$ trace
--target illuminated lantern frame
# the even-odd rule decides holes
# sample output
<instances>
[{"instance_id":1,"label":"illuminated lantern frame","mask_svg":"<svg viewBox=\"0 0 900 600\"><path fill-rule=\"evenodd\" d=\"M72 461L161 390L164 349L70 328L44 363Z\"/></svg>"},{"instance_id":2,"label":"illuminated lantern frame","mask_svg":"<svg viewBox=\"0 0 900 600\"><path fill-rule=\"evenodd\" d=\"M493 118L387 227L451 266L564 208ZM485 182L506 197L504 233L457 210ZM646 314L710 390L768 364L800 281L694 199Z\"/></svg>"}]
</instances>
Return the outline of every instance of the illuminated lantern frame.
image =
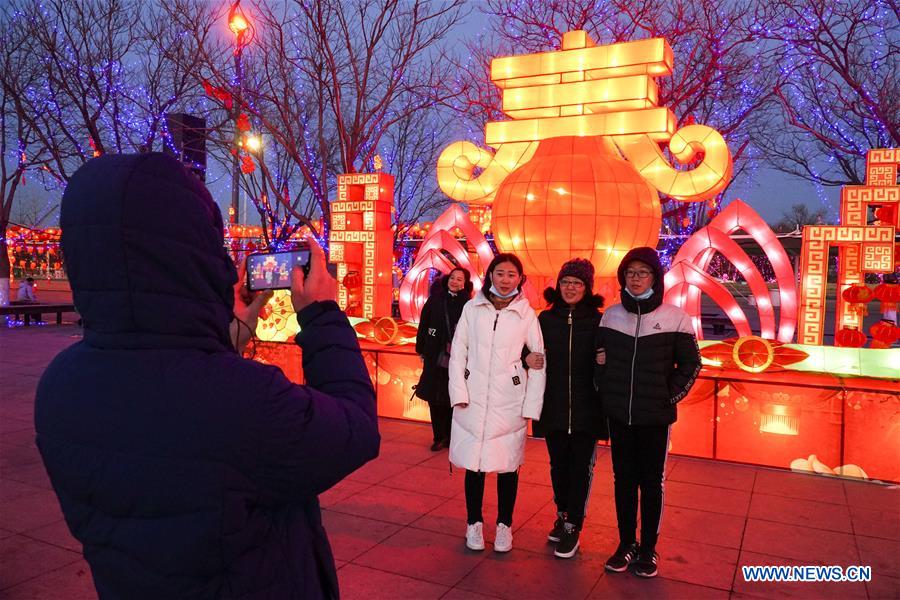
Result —
<instances>
[{"instance_id":1,"label":"illuminated lantern frame","mask_svg":"<svg viewBox=\"0 0 900 600\"><path fill-rule=\"evenodd\" d=\"M401 283L399 300L401 316L406 321L417 322L429 292L429 271L434 268L444 274L448 273L458 265L470 272L475 290L480 289L482 282L480 272L487 267L493 258L494 254L485 238L469 219L459 205L453 204L435 221L419 249L414 262ZM469 245L474 248L478 264L474 264L466 250L449 232L458 227L464 234ZM452 256L456 264L447 257L444 252Z\"/></svg>"},{"instance_id":2,"label":"illuminated lantern frame","mask_svg":"<svg viewBox=\"0 0 900 600\"><path fill-rule=\"evenodd\" d=\"M841 225L814 225L804 227L801 260L801 289L799 323L799 343L818 345L823 343L826 292L829 250L831 246L838 246L839 250L836 321L836 333L844 329L861 329L862 319L858 312L851 310L843 295L844 291L852 286L864 284L864 273L892 273L898 258L895 246L895 232L900 223L900 188L897 184L897 168L900 163L900 149L877 149L868 151L866 186L843 186L841 194ZM885 211L895 220L886 224L867 225L868 210L870 206L893 207L893 211Z\"/></svg>"},{"instance_id":3,"label":"illuminated lantern frame","mask_svg":"<svg viewBox=\"0 0 900 600\"><path fill-rule=\"evenodd\" d=\"M390 315L392 299L392 267L393 263L391 217L393 206L394 178L385 173L338 175L337 199L331 204L330 261L337 264L337 280L343 282L349 271L358 270L362 278L362 316L370 319L376 316ZM346 311L350 293L344 286L340 284L338 292L339 305Z\"/></svg>"},{"instance_id":4,"label":"illuminated lantern frame","mask_svg":"<svg viewBox=\"0 0 900 600\"><path fill-rule=\"evenodd\" d=\"M719 305L731 320L739 336L749 336L751 332L746 316L726 287L706 272L716 253L720 253L735 266L747 282L755 298L760 320L760 337L787 343L792 341L797 323L797 292L795 279L789 258L774 233L757 213L740 199L731 203L704 228L698 231L684 243L675 257L666 278L666 301L682 308L691 316L696 336L703 340L701 316L701 294L706 293ZM759 244L774 270L779 289L780 317L776 336L774 311L765 280L746 253L729 235L743 229Z\"/></svg>"}]
</instances>

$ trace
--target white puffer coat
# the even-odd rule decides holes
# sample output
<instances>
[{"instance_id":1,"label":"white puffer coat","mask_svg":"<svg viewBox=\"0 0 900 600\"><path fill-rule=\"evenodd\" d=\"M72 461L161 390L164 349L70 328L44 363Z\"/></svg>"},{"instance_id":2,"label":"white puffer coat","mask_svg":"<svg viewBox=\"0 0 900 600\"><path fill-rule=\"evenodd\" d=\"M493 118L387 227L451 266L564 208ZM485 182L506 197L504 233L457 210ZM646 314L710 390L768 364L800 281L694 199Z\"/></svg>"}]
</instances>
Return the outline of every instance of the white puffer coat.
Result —
<instances>
[{"instance_id":1,"label":"white puffer coat","mask_svg":"<svg viewBox=\"0 0 900 600\"><path fill-rule=\"evenodd\" d=\"M536 315L524 295L519 295L506 307L498 311L480 291L464 308L453 339L449 368L449 392L453 411L450 453L450 462L460 468L485 472L513 472L523 463L528 418L537 419L541 414L545 384L545 370L526 370L522 364L522 350L525 345L533 352L543 352L543 339Z\"/></svg>"}]
</instances>

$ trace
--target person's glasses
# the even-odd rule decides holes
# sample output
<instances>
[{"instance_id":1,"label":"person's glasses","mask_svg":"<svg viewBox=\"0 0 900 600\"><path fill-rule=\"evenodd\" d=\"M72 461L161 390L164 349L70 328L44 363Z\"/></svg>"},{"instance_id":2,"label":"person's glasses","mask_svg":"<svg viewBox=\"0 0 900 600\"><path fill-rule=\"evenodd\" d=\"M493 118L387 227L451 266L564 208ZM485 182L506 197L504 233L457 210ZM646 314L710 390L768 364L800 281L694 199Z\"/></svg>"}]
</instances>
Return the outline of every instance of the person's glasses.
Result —
<instances>
[{"instance_id":1,"label":"person's glasses","mask_svg":"<svg viewBox=\"0 0 900 600\"><path fill-rule=\"evenodd\" d=\"M564 279L560 281L560 287L566 287L570 288L579 289L583 288L585 284L580 280L576 280Z\"/></svg>"},{"instance_id":2,"label":"person's glasses","mask_svg":"<svg viewBox=\"0 0 900 600\"><path fill-rule=\"evenodd\" d=\"M643 270L638 271L634 270L629 270L625 272L626 279L635 279L635 278L643 280L648 278L652 276L652 272Z\"/></svg>"}]
</instances>

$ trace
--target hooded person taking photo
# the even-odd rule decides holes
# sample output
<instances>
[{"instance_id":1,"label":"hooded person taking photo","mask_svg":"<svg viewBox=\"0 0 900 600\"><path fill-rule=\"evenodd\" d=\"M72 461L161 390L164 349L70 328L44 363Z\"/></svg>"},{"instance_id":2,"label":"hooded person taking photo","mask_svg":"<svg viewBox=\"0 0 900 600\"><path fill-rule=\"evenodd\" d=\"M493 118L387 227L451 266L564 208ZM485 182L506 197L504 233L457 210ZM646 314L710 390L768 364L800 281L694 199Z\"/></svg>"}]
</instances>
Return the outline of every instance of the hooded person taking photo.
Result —
<instances>
[{"instance_id":1,"label":"hooded person taking photo","mask_svg":"<svg viewBox=\"0 0 900 600\"><path fill-rule=\"evenodd\" d=\"M241 352L251 338L267 295L248 296L244 279L225 250L221 212L202 183L172 157L153 153L137 155L106 155L87 162L70 179L61 206L62 247L75 302L84 321L84 338L55 357L39 381L35 407L36 442L70 530L81 544L101 599L222 598L335 598L339 594L335 567L316 497L378 454L379 444L374 392L353 329L334 301L336 284L327 272L323 250L311 240L311 263L308 278L298 267L292 272L291 299L301 330L295 341L301 348L306 386L292 384L279 368L243 358Z\"/></svg>"}]
</instances>

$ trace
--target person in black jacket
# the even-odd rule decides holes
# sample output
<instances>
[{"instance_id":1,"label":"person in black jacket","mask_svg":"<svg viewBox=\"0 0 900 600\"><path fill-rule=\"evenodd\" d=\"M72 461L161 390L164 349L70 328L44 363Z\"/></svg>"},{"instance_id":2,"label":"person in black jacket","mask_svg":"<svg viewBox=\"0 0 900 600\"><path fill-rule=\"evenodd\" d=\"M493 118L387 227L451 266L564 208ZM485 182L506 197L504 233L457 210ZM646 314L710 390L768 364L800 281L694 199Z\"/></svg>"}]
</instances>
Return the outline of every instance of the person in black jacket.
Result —
<instances>
[{"instance_id":1,"label":"person in black jacket","mask_svg":"<svg viewBox=\"0 0 900 600\"><path fill-rule=\"evenodd\" d=\"M335 567L316 497L378 454L379 444L374 391L353 330L334 300L336 284L327 273L323 251L312 240L310 276L295 268L290 297L302 330L295 340L301 347L306 386L293 384L279 368L242 358L241 351L250 339L266 295L248 298L245 285L225 249L221 211L199 179L172 157L153 153L138 155L105 155L85 163L70 179L61 206L62 245L67 272L84 325L84 339L61 352L46 369L38 385L35 410L36 442L70 530L82 546L100 599L225 598L336 598L339 594Z\"/></svg>"},{"instance_id":2,"label":"person in black jacket","mask_svg":"<svg viewBox=\"0 0 900 600\"><path fill-rule=\"evenodd\" d=\"M600 349L597 355L599 385L604 413L608 418L614 476L614 491L620 541L618 548L606 563L606 570L624 572L633 562L635 575L651 578L657 574L658 555L655 550L660 528L663 505L663 485L670 429L677 417L676 405L690 390L700 370L700 355L688 315L678 308L662 302L664 291L664 273L656 251L648 247L640 247L627 252L618 269L618 280L622 287L621 303L611 307L604 313L600 326ZM639 489L641 517L641 539L638 545L635 536Z\"/></svg>"},{"instance_id":3,"label":"person in black jacket","mask_svg":"<svg viewBox=\"0 0 900 600\"><path fill-rule=\"evenodd\" d=\"M423 370L415 392L418 397L428 402L430 411L433 434L432 452L449 447L452 418L448 385L449 348L465 303L471 298L473 286L469 272L465 269L457 267L439 280L425 304L421 314L416 340L416 352L423 358Z\"/></svg>"},{"instance_id":4,"label":"person in black jacket","mask_svg":"<svg viewBox=\"0 0 900 600\"><path fill-rule=\"evenodd\" d=\"M607 438L599 397L594 385L593 377L598 328L601 317L602 296L593 294L594 267L589 260L577 258L564 263L558 275L556 288L546 288L544 295L550 306L538 315L546 352L547 381L540 420L533 423L533 434L546 437L557 518L547 540L558 543L553 554L561 558L572 558L579 547L579 535L583 525L592 479L598 438ZM525 360L530 368L543 368L544 356L531 352Z\"/></svg>"}]
</instances>

